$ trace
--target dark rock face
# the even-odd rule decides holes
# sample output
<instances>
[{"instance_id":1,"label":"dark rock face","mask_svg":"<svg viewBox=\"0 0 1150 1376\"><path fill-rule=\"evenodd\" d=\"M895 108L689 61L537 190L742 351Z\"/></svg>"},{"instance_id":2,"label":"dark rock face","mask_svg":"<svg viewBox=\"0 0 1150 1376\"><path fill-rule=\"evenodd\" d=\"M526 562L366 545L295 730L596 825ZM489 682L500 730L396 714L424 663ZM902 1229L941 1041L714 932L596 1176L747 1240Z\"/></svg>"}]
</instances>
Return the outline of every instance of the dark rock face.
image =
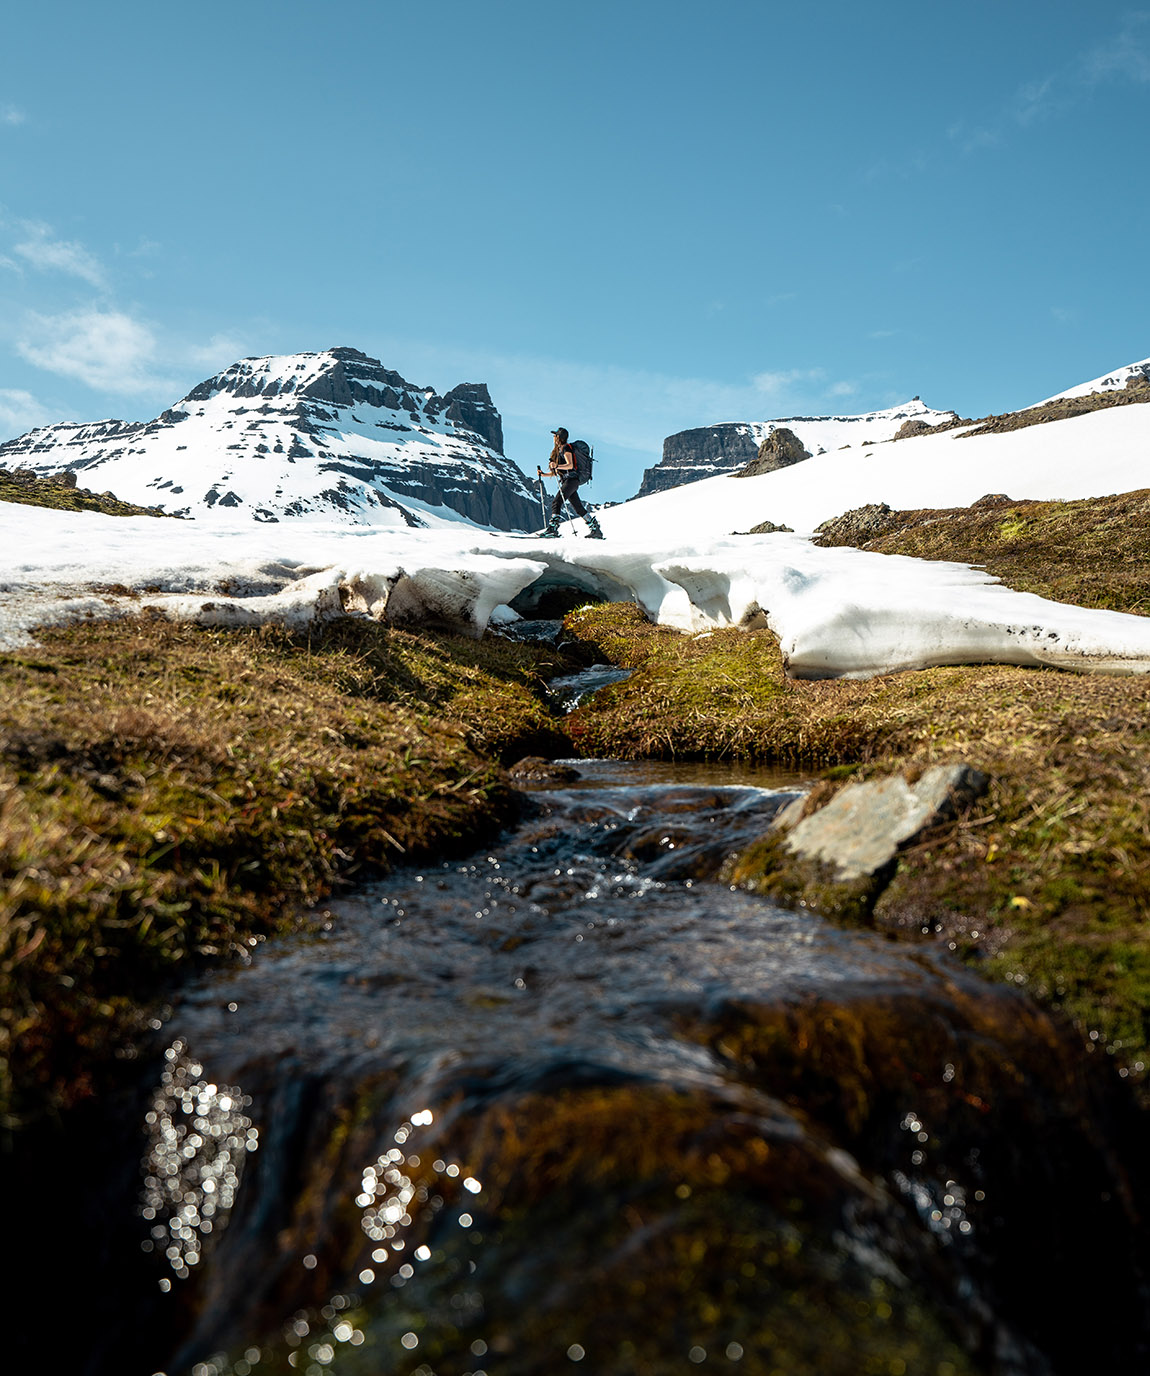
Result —
<instances>
[{"instance_id":1,"label":"dark rock face","mask_svg":"<svg viewBox=\"0 0 1150 1376\"><path fill-rule=\"evenodd\" d=\"M810 458L811 454L792 431L785 427L778 427L767 436L759 447L756 459L737 472L737 477L748 477L779 470Z\"/></svg>"},{"instance_id":2,"label":"dark rock face","mask_svg":"<svg viewBox=\"0 0 1150 1376\"><path fill-rule=\"evenodd\" d=\"M641 497L738 469L757 458L758 447L751 426L743 423L724 423L711 426L688 430L669 436L664 440L662 460L659 465L646 470L637 496Z\"/></svg>"},{"instance_id":3,"label":"dark rock face","mask_svg":"<svg viewBox=\"0 0 1150 1376\"><path fill-rule=\"evenodd\" d=\"M443 400L447 403L444 414L448 418L482 436L497 453L503 453L503 436L501 418L492 401L486 384L466 383L457 386L447 393Z\"/></svg>"}]
</instances>

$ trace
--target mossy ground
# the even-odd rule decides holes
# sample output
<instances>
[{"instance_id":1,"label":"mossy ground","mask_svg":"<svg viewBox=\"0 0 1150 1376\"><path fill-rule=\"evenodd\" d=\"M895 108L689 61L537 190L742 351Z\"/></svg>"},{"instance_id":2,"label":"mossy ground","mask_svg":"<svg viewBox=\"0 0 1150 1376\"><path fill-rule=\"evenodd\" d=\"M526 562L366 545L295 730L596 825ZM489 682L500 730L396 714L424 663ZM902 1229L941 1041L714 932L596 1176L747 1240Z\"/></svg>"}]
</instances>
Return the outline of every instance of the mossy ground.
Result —
<instances>
[{"instance_id":1,"label":"mossy ground","mask_svg":"<svg viewBox=\"0 0 1150 1376\"><path fill-rule=\"evenodd\" d=\"M0 657L0 985L3 1008L4 1107L11 1112L84 1094L91 1066L139 1004L169 975L199 958L240 953L265 934L290 928L302 907L322 897L343 874L464 847L509 814L513 799L499 760L564 745L540 696L540 683L564 667L556 653L504 642L412 634L350 619L303 640L275 631L210 631L143 619L43 632L36 650Z\"/></svg>"},{"instance_id":2,"label":"mossy ground","mask_svg":"<svg viewBox=\"0 0 1150 1376\"><path fill-rule=\"evenodd\" d=\"M687 758L736 756L826 772L833 785L844 779L963 761L983 770L992 778L990 793L976 812L901 858L897 877L878 903L876 919L890 930L942 940L998 977L1018 983L1069 1012L1097 1046L1110 1049L1136 1078L1150 1062L1150 681L998 666L962 666L888 675L865 681L792 682L784 677L777 642L769 632L725 631L695 639L647 625L635 609L615 605L584 609L567 620L571 632L637 671L571 717L568 729L578 748L586 753Z\"/></svg>"},{"instance_id":3,"label":"mossy ground","mask_svg":"<svg viewBox=\"0 0 1150 1376\"><path fill-rule=\"evenodd\" d=\"M983 567L1011 588L1078 605L1141 614L1150 613L1150 488L1106 497L1068 501L1023 501L939 510L891 511L881 532L861 546L871 551L961 562ZM815 543L829 546L847 541L823 535Z\"/></svg>"},{"instance_id":4,"label":"mossy ground","mask_svg":"<svg viewBox=\"0 0 1150 1376\"><path fill-rule=\"evenodd\" d=\"M87 511L116 516L145 516L158 517L166 514L154 508L145 508L119 499L110 494L98 494L71 486L52 476L39 477L22 470L13 471L0 468L0 501L72 511Z\"/></svg>"}]
</instances>

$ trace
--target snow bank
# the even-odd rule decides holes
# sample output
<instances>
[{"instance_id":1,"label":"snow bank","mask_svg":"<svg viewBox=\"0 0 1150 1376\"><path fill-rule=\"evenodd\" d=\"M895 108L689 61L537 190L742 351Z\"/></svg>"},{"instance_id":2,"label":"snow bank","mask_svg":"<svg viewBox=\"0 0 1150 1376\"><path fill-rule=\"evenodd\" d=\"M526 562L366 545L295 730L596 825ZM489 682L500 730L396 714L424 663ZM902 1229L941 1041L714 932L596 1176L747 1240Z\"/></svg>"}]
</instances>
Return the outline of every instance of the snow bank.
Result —
<instances>
[{"instance_id":1,"label":"snow bank","mask_svg":"<svg viewBox=\"0 0 1150 1376\"><path fill-rule=\"evenodd\" d=\"M227 528L140 518L123 519L0 503L0 647L27 645L36 626L98 616L122 616L148 608L178 619L213 625L255 625L270 621L297 628L338 615L374 616L391 624L426 624L481 634L491 620L506 621L517 598L527 612L538 588L565 584L607 597L635 599L654 620L692 633L729 625L770 626L780 638L791 674L804 677L867 676L891 670L964 662L998 662L1120 672L1150 671L1150 619L1072 607L1009 591L968 566L817 547L799 535L676 539L666 534L602 541L517 539L464 531L409 531L318 525Z\"/></svg>"}]
</instances>

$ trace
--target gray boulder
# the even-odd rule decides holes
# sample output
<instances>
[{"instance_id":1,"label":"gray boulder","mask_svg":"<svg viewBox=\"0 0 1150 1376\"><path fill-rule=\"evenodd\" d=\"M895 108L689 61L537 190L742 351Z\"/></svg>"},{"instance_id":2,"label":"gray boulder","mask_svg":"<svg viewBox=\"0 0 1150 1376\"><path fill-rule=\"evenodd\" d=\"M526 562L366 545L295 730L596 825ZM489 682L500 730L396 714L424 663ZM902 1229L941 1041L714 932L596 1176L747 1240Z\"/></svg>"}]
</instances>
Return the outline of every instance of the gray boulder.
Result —
<instances>
[{"instance_id":1,"label":"gray boulder","mask_svg":"<svg viewBox=\"0 0 1150 1376\"><path fill-rule=\"evenodd\" d=\"M821 862L829 867L836 882L850 882L882 872L894 861L900 849L915 842L925 831L955 817L959 810L987 791L987 775L964 764L931 767L912 783L900 775L847 785L823 807L791 826L786 837L786 849L802 858ZM785 815L780 815L775 826L786 827Z\"/></svg>"},{"instance_id":2,"label":"gray boulder","mask_svg":"<svg viewBox=\"0 0 1150 1376\"><path fill-rule=\"evenodd\" d=\"M931 767L919 776L896 775L846 785L822 806L808 812L818 794L796 800L777 815L768 833L729 862L724 878L768 896L785 906L809 908L846 922L869 924L878 898L895 875L899 854L931 830L952 821L988 788L988 776L966 764Z\"/></svg>"}]
</instances>

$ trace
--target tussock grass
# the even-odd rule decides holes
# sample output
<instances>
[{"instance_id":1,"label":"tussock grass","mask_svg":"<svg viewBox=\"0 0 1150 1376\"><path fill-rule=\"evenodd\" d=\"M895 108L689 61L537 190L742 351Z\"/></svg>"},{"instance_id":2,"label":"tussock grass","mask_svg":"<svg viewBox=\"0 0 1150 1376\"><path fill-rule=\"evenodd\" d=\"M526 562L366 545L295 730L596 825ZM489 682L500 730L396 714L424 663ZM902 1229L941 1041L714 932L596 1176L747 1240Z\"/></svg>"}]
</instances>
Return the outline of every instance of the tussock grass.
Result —
<instances>
[{"instance_id":1,"label":"tussock grass","mask_svg":"<svg viewBox=\"0 0 1150 1376\"><path fill-rule=\"evenodd\" d=\"M167 975L201 958L241 953L265 934L292 928L302 907L321 898L343 874L462 848L508 816L514 799L498 760L564 744L538 694L543 680L566 666L551 652L505 642L413 634L348 619L309 641L274 630L217 632L144 619L43 632L37 650L0 658L0 983L2 995L3 1108L20 1115L36 1100L64 1101L89 1092L91 1067Z\"/></svg>"},{"instance_id":2,"label":"tussock grass","mask_svg":"<svg viewBox=\"0 0 1150 1376\"><path fill-rule=\"evenodd\" d=\"M1078 605L1141 614L1150 613L1150 488L1106 497L1068 501L1014 501L973 505L967 508L890 512L880 533L859 547L871 551L969 563L984 568L1011 588ZM823 546L851 544L850 538L824 534L814 542Z\"/></svg>"},{"instance_id":3,"label":"tussock grass","mask_svg":"<svg viewBox=\"0 0 1150 1376\"><path fill-rule=\"evenodd\" d=\"M1064 1008L1133 1071L1150 1064L1150 679L1077 675L1007 666L962 666L888 675L865 681L788 682L771 633L726 631L703 638L684 637L644 624L638 609L610 606L585 609L568 618L570 632L637 670L630 679L605 691L568 721L578 749L627 757L738 757L823 770L831 790L850 776L865 777L963 760L991 774L991 792L975 814L902 858L898 875L880 901L875 917L892 931L944 941L1000 978L1026 985L1041 998Z\"/></svg>"}]
</instances>

